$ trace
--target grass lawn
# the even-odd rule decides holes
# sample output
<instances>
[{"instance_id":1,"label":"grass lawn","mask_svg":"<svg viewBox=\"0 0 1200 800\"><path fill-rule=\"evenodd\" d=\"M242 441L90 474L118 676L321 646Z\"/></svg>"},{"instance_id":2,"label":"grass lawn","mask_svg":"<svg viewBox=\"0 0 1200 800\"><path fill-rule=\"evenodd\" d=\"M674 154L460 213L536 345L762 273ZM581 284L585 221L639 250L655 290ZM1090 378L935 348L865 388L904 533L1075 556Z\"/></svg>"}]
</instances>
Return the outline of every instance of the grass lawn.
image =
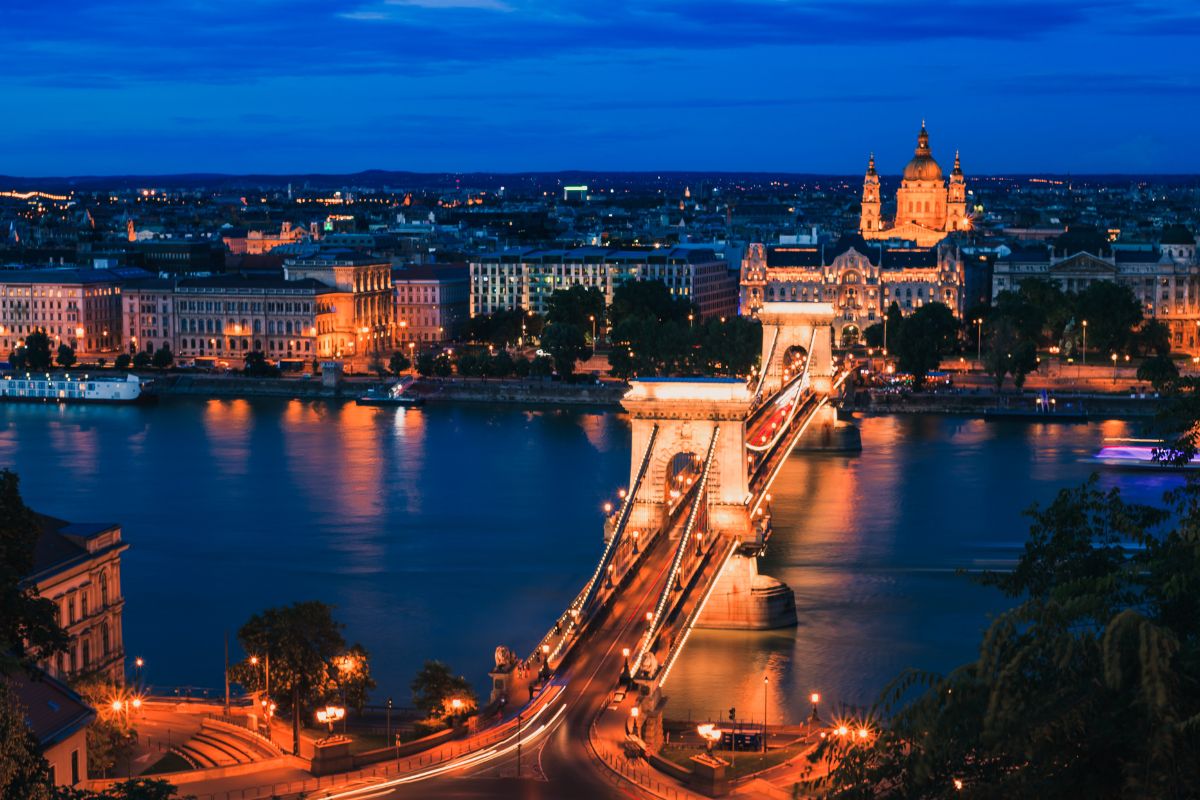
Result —
<instances>
[{"instance_id":1,"label":"grass lawn","mask_svg":"<svg viewBox=\"0 0 1200 800\"><path fill-rule=\"evenodd\" d=\"M727 770L727 776L732 780L761 771L781 763L805 751L807 744L798 743L782 748L769 750L766 754L759 752L754 753L722 751L714 751L714 755L732 763ZM691 768L691 757L702 753L702 750L691 747L668 744L659 752L662 757L689 769Z\"/></svg>"}]
</instances>

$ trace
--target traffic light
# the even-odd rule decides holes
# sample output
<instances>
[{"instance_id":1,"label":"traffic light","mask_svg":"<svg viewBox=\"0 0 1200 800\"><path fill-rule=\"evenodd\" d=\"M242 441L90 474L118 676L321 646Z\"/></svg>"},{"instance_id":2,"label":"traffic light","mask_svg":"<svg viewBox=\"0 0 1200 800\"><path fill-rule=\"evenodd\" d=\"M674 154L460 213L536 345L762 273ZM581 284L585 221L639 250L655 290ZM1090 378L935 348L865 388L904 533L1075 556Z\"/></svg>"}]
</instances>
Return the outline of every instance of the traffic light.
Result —
<instances>
[{"instance_id":1,"label":"traffic light","mask_svg":"<svg viewBox=\"0 0 1200 800\"><path fill-rule=\"evenodd\" d=\"M732 707L728 710L728 717L731 722L736 721L736 708Z\"/></svg>"}]
</instances>

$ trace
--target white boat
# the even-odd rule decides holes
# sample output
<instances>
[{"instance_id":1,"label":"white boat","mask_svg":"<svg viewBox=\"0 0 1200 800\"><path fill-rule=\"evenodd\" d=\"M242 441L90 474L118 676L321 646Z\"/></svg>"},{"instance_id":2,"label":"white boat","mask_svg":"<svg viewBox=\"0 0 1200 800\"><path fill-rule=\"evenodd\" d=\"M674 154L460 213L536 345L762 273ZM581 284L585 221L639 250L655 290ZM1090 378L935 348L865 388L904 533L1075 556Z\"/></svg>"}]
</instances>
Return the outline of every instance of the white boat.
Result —
<instances>
[{"instance_id":1,"label":"white boat","mask_svg":"<svg viewBox=\"0 0 1200 800\"><path fill-rule=\"evenodd\" d=\"M1145 469L1200 469L1200 463L1194 460L1181 464L1171 462L1172 450L1160 439L1109 438L1092 459L1096 462L1108 466Z\"/></svg>"},{"instance_id":2,"label":"white boat","mask_svg":"<svg viewBox=\"0 0 1200 800\"><path fill-rule=\"evenodd\" d=\"M0 401L36 401L70 403L134 403L144 399L142 380L135 375L117 376L93 376L86 374L25 373L4 375L0 382Z\"/></svg>"}]
</instances>

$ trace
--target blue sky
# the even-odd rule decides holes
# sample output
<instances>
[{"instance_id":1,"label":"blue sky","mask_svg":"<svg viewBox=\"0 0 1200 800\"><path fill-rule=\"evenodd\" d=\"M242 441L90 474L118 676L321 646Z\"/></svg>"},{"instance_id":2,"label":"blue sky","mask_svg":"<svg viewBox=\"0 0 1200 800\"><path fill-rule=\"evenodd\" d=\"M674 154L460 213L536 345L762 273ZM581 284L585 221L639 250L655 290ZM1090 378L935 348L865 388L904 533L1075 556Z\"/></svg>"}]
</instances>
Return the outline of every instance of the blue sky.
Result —
<instances>
[{"instance_id":1,"label":"blue sky","mask_svg":"<svg viewBox=\"0 0 1200 800\"><path fill-rule=\"evenodd\" d=\"M884 173L897 173L910 155L921 119L927 119L935 154L947 164L959 147L967 174L1014 172L1200 172L1200 68L1200 4L1193 2L1114 2L1110 0L747 0L738 3L709 0L548 0L63 0L57 3L4 0L0 30L0 95L8 118L0 130L0 174L35 175L184 172L339 172L373 168L427 171L602 169L659 170L678 169L858 173L873 149Z\"/></svg>"}]
</instances>

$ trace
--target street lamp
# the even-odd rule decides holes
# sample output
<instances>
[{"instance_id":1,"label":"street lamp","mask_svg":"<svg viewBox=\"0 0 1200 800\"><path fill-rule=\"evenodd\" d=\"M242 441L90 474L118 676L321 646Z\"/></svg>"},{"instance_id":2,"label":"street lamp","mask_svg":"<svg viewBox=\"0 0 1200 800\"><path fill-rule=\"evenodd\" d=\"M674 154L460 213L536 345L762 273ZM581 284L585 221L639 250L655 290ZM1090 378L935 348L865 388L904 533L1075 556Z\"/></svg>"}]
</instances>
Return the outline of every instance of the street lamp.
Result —
<instances>
[{"instance_id":1,"label":"street lamp","mask_svg":"<svg viewBox=\"0 0 1200 800\"><path fill-rule=\"evenodd\" d=\"M633 706L630 711L630 719L627 723L626 732L629 735L637 735L638 731L638 721L640 710L638 706Z\"/></svg>"},{"instance_id":2,"label":"street lamp","mask_svg":"<svg viewBox=\"0 0 1200 800\"><path fill-rule=\"evenodd\" d=\"M812 714L811 718L813 722L818 721L818 706L820 699L819 693L814 692L810 695L810 699L812 706Z\"/></svg>"},{"instance_id":3,"label":"street lamp","mask_svg":"<svg viewBox=\"0 0 1200 800\"><path fill-rule=\"evenodd\" d=\"M716 742L720 740L723 732L712 723L707 723L697 726L697 732L706 742L707 753L711 753Z\"/></svg>"},{"instance_id":4,"label":"street lamp","mask_svg":"<svg viewBox=\"0 0 1200 800\"><path fill-rule=\"evenodd\" d=\"M762 745L764 755L767 751L767 711L768 691L769 677L765 674L763 678L764 692L763 698L764 708L764 712Z\"/></svg>"},{"instance_id":5,"label":"street lamp","mask_svg":"<svg viewBox=\"0 0 1200 800\"><path fill-rule=\"evenodd\" d=\"M982 324L983 320L981 317L974 320L977 326L977 365L981 365L981 358ZM886 317L885 319L885 326L886 324Z\"/></svg>"},{"instance_id":6,"label":"street lamp","mask_svg":"<svg viewBox=\"0 0 1200 800\"><path fill-rule=\"evenodd\" d=\"M1113 370L1112 381L1115 385L1117 376L1118 355L1115 352L1111 354L1111 358L1113 365Z\"/></svg>"},{"instance_id":7,"label":"street lamp","mask_svg":"<svg viewBox=\"0 0 1200 800\"><path fill-rule=\"evenodd\" d=\"M1088 321L1086 319L1082 321L1082 364L1086 366L1086 352L1087 350L1086 337L1088 325Z\"/></svg>"},{"instance_id":8,"label":"street lamp","mask_svg":"<svg viewBox=\"0 0 1200 800\"><path fill-rule=\"evenodd\" d=\"M622 649L623 665L621 675L621 681L627 686L631 683L632 679L630 668L629 657L631 652L630 648L626 647Z\"/></svg>"},{"instance_id":9,"label":"street lamp","mask_svg":"<svg viewBox=\"0 0 1200 800\"><path fill-rule=\"evenodd\" d=\"M335 723L344 719L346 714L345 708L340 706L328 705L323 709L318 709L316 713L316 717L319 723L329 725L329 738L333 738L333 731Z\"/></svg>"}]
</instances>

